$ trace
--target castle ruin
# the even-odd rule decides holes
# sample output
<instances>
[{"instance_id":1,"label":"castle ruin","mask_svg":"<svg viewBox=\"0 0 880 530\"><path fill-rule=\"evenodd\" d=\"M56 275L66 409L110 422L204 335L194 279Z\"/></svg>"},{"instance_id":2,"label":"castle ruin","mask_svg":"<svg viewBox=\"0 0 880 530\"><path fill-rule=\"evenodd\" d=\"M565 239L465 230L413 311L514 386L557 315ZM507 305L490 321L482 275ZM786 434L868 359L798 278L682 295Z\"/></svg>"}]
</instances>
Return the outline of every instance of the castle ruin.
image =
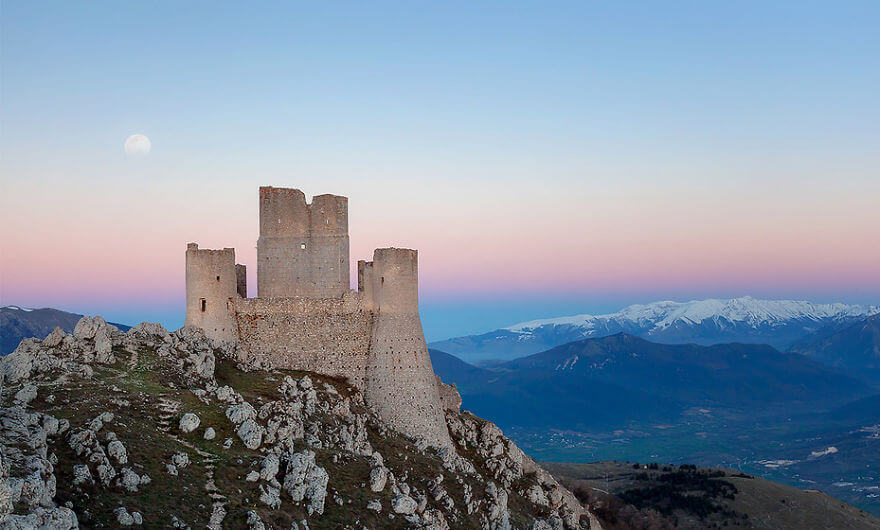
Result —
<instances>
[{"instance_id":1,"label":"castle ruin","mask_svg":"<svg viewBox=\"0 0 880 530\"><path fill-rule=\"evenodd\" d=\"M214 340L238 343L240 360L274 368L310 371L345 379L362 391L367 404L385 421L404 434L424 439L436 446L451 446L444 416L444 407L458 407L457 393L434 375L418 312L418 270L417 250L393 248L375 249L372 261L358 261L358 291L350 290L348 218L348 198L334 195L317 195L309 205L302 190L261 186L259 191L260 231L257 246L257 298L247 298L246 267L235 263L234 249L208 250L189 242L186 252L186 324L201 328Z\"/></svg>"}]
</instances>

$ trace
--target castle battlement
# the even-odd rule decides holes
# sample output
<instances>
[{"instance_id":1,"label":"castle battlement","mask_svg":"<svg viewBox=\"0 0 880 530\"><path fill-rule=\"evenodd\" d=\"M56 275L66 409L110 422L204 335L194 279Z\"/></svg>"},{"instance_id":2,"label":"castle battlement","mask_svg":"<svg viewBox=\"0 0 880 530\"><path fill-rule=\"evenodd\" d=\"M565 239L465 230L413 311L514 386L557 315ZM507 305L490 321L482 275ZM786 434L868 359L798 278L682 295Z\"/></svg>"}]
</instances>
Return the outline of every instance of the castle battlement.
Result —
<instances>
[{"instance_id":1,"label":"castle battlement","mask_svg":"<svg viewBox=\"0 0 880 530\"><path fill-rule=\"evenodd\" d=\"M348 198L334 195L317 195L309 205L302 190L261 186L260 191L260 232L257 247L257 298L247 298L245 266L235 264L234 249L213 250L201 249L194 243L187 244L187 324L198 326L215 340L236 342L241 361L276 368L310 371L346 379L364 393L365 401L387 422L407 435L421 437L438 446L451 445L440 396L441 384L434 375L418 312L418 251L398 248L375 249L372 261L358 260L358 290L350 290L349 265Z\"/></svg>"}]
</instances>

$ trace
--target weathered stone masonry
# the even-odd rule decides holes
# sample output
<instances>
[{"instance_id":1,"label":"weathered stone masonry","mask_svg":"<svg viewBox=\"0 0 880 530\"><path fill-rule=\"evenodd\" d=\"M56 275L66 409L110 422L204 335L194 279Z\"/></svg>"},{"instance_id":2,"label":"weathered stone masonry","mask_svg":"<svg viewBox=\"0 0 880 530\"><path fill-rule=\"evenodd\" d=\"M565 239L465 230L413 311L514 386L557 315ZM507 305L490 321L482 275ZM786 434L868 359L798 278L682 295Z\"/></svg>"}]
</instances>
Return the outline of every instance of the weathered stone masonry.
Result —
<instances>
[{"instance_id":1,"label":"weathered stone masonry","mask_svg":"<svg viewBox=\"0 0 880 530\"><path fill-rule=\"evenodd\" d=\"M278 368L314 371L331 376L347 378L353 385L363 389L372 328L373 314L364 304L358 293L350 291L340 299L279 298L232 300L241 350L259 363Z\"/></svg>"},{"instance_id":2,"label":"weathered stone masonry","mask_svg":"<svg viewBox=\"0 0 880 530\"><path fill-rule=\"evenodd\" d=\"M418 312L418 259L416 250L389 248L375 250L372 261L358 261L358 291L350 290L347 198L330 195L317 195L309 205L300 190L265 187L260 188L260 236L258 242L258 298L246 298L243 265L235 265L234 250L201 250L192 242L187 249L187 323L199 326L213 339L238 342L241 359L279 368L306 370L347 379L364 393L367 403L388 423L405 434L424 438L438 447L451 445L442 402L455 404L454 390L441 384L433 372Z\"/></svg>"}]
</instances>

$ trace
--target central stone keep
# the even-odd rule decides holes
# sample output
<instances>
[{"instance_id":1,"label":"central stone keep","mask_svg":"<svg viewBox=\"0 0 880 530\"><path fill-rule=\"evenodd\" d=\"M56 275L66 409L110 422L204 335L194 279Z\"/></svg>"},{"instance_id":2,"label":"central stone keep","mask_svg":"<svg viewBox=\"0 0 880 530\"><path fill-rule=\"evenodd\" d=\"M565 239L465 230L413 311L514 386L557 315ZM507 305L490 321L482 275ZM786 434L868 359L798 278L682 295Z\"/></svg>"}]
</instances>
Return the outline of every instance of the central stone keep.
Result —
<instances>
[{"instance_id":1,"label":"central stone keep","mask_svg":"<svg viewBox=\"0 0 880 530\"><path fill-rule=\"evenodd\" d=\"M315 196L311 204L307 203L304 193L300 190L269 187L260 187L260 233L257 245L258 265L258 297L296 297L329 298L340 297L350 288L349 265L348 202L346 197L331 195Z\"/></svg>"},{"instance_id":2,"label":"central stone keep","mask_svg":"<svg viewBox=\"0 0 880 530\"><path fill-rule=\"evenodd\" d=\"M358 291L350 290L349 265L348 198L334 195L318 195L308 204L302 191L293 189L260 187L260 232L258 242L258 298L247 298L244 284L245 266L235 264L234 249L206 250L191 242L187 248L187 324L199 326L214 340L237 342L241 361L268 367L310 371L346 379L363 392L367 404L385 421L404 434L425 439L434 446L451 446L441 396L455 393L434 375L418 312L418 258L416 250L392 248L375 249L372 261L358 261Z\"/></svg>"}]
</instances>

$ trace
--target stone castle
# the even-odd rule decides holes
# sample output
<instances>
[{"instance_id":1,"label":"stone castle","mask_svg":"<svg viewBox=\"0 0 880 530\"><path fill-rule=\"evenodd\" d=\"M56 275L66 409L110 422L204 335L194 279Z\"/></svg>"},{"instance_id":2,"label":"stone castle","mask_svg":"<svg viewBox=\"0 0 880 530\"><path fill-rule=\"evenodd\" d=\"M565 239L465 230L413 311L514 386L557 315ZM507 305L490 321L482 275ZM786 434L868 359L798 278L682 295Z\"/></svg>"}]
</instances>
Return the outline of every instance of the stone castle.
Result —
<instances>
[{"instance_id":1,"label":"stone castle","mask_svg":"<svg viewBox=\"0 0 880 530\"><path fill-rule=\"evenodd\" d=\"M260 211L260 231L257 246L257 298L247 298L246 267L235 263L234 249L208 250L189 242L186 253L186 324L202 328L210 339L236 343L242 361L275 368L310 371L346 379L363 393L366 402L382 419L401 432L441 447L451 445L443 410L461 405L455 389L440 382L432 367L418 312L417 250L393 248L375 249L372 261L358 261L358 291L350 290L348 216L348 198L334 195L315 195L310 205L301 190L261 186L259 191Z\"/></svg>"}]
</instances>

